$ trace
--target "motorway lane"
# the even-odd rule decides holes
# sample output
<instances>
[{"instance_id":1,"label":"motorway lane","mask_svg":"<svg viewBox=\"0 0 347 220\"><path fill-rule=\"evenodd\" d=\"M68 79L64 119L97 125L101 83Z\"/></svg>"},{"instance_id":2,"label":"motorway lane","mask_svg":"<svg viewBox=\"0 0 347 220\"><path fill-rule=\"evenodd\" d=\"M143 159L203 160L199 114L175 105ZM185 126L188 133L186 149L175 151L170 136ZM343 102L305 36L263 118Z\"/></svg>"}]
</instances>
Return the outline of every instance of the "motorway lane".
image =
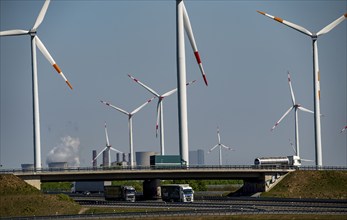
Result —
<instances>
[{"instance_id":1,"label":"motorway lane","mask_svg":"<svg viewBox=\"0 0 347 220\"><path fill-rule=\"evenodd\" d=\"M84 206L91 207L129 208L140 209L151 209L168 210L173 209L191 210L195 212L206 210L213 210L223 212L264 212L268 213L277 212L281 212L297 214L301 213L312 214L312 213L319 214L331 214L331 213L347 215L347 201L335 200L327 201L329 200L303 200L299 202L295 200L288 200L284 201L279 199L267 200L258 199L244 200L237 199L237 200L228 199L224 200L199 200L192 203L168 203L159 201L138 201L134 203L115 201L94 200L90 198L87 200L83 199L75 201Z\"/></svg>"}]
</instances>

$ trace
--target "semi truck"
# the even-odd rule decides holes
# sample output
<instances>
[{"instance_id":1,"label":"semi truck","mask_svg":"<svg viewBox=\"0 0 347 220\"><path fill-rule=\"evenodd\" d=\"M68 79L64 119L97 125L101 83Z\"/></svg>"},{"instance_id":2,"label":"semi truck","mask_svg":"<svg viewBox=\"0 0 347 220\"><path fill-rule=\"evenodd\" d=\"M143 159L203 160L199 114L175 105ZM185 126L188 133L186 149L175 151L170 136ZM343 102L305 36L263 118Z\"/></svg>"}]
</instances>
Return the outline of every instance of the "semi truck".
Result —
<instances>
[{"instance_id":1,"label":"semi truck","mask_svg":"<svg viewBox=\"0 0 347 220\"><path fill-rule=\"evenodd\" d=\"M167 185L162 185L161 188L161 192L162 200L168 202L193 202L194 200L194 190L188 185L190 184L169 184Z\"/></svg>"},{"instance_id":2,"label":"semi truck","mask_svg":"<svg viewBox=\"0 0 347 220\"><path fill-rule=\"evenodd\" d=\"M286 166L290 166L297 167L301 166L301 158L298 156L293 155L295 156L277 157L261 157L255 158L254 165L257 167L276 166L274 167Z\"/></svg>"},{"instance_id":3,"label":"semi truck","mask_svg":"<svg viewBox=\"0 0 347 220\"><path fill-rule=\"evenodd\" d=\"M120 200L124 201L135 202L136 191L134 187L132 186L118 186L112 185L114 186L104 186L104 192L105 200Z\"/></svg>"},{"instance_id":4,"label":"semi truck","mask_svg":"<svg viewBox=\"0 0 347 220\"><path fill-rule=\"evenodd\" d=\"M88 195L92 193L103 193L104 191L104 189L105 181L75 181L77 182L73 182L71 188L71 193L82 193L86 195Z\"/></svg>"}]
</instances>

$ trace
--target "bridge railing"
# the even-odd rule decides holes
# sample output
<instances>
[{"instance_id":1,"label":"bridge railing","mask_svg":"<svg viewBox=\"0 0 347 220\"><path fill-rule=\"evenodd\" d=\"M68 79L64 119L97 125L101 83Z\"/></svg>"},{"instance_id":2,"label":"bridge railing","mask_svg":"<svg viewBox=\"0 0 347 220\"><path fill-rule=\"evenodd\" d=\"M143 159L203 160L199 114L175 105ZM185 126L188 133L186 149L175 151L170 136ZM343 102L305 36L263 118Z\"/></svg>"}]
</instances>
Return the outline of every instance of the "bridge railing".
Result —
<instances>
[{"instance_id":1,"label":"bridge railing","mask_svg":"<svg viewBox=\"0 0 347 220\"><path fill-rule=\"evenodd\" d=\"M183 165L181 166L128 166L122 166L100 167L81 167L59 168L52 168L30 169L0 169L0 174L25 173L33 173L56 172L88 172L99 171L122 170L132 170L136 171L141 170L180 170L184 169L191 170L249 170L279 170L277 171L285 170L283 171L292 170L336 170L347 171L347 167L337 166L322 166L324 167L316 166L303 166L299 167L295 166L288 166L260 165L262 166L254 165L225 165L221 166L217 165L191 165L189 166Z\"/></svg>"}]
</instances>

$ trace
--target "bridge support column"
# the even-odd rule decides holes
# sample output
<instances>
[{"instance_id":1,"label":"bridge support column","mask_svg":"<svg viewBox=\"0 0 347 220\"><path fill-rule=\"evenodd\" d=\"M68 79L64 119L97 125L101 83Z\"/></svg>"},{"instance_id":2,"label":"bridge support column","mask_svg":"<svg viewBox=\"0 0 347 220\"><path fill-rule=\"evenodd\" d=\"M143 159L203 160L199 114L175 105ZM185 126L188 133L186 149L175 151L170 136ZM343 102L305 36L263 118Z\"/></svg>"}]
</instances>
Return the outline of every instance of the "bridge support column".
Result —
<instances>
[{"instance_id":1,"label":"bridge support column","mask_svg":"<svg viewBox=\"0 0 347 220\"><path fill-rule=\"evenodd\" d=\"M257 179L252 178L248 179L244 179L244 184L242 188L242 193L245 195L250 195L261 192L266 192L268 191L278 183L281 181L284 176L278 173L266 173L260 178L255 178Z\"/></svg>"},{"instance_id":2,"label":"bridge support column","mask_svg":"<svg viewBox=\"0 0 347 220\"><path fill-rule=\"evenodd\" d=\"M160 183L160 179L150 179L148 180L144 180L143 185L143 195L145 200L156 200L161 198L161 192Z\"/></svg>"},{"instance_id":3,"label":"bridge support column","mask_svg":"<svg viewBox=\"0 0 347 220\"><path fill-rule=\"evenodd\" d=\"M41 190L41 180L40 176L17 176L19 177L27 183L36 188L39 190Z\"/></svg>"}]
</instances>

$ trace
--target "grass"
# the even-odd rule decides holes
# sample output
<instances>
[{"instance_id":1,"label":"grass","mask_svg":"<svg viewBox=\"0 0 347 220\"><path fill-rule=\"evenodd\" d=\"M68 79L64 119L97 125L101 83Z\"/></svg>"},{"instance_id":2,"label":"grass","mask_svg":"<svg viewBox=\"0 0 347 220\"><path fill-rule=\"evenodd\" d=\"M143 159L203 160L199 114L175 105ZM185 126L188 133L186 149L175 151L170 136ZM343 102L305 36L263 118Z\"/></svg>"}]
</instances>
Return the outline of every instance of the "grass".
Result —
<instances>
[{"instance_id":1,"label":"grass","mask_svg":"<svg viewBox=\"0 0 347 220\"><path fill-rule=\"evenodd\" d=\"M77 214L81 208L78 204L74 202L71 198L67 196L62 194L56 195L46 195L42 194L39 190L26 183L17 177L13 175L0 175L0 217L27 216L38 216L68 214Z\"/></svg>"},{"instance_id":2,"label":"grass","mask_svg":"<svg viewBox=\"0 0 347 220\"><path fill-rule=\"evenodd\" d=\"M268 192L262 193L261 197L295 198L310 198L333 199L347 199L347 171L297 171L289 174L277 185L272 189Z\"/></svg>"}]
</instances>

